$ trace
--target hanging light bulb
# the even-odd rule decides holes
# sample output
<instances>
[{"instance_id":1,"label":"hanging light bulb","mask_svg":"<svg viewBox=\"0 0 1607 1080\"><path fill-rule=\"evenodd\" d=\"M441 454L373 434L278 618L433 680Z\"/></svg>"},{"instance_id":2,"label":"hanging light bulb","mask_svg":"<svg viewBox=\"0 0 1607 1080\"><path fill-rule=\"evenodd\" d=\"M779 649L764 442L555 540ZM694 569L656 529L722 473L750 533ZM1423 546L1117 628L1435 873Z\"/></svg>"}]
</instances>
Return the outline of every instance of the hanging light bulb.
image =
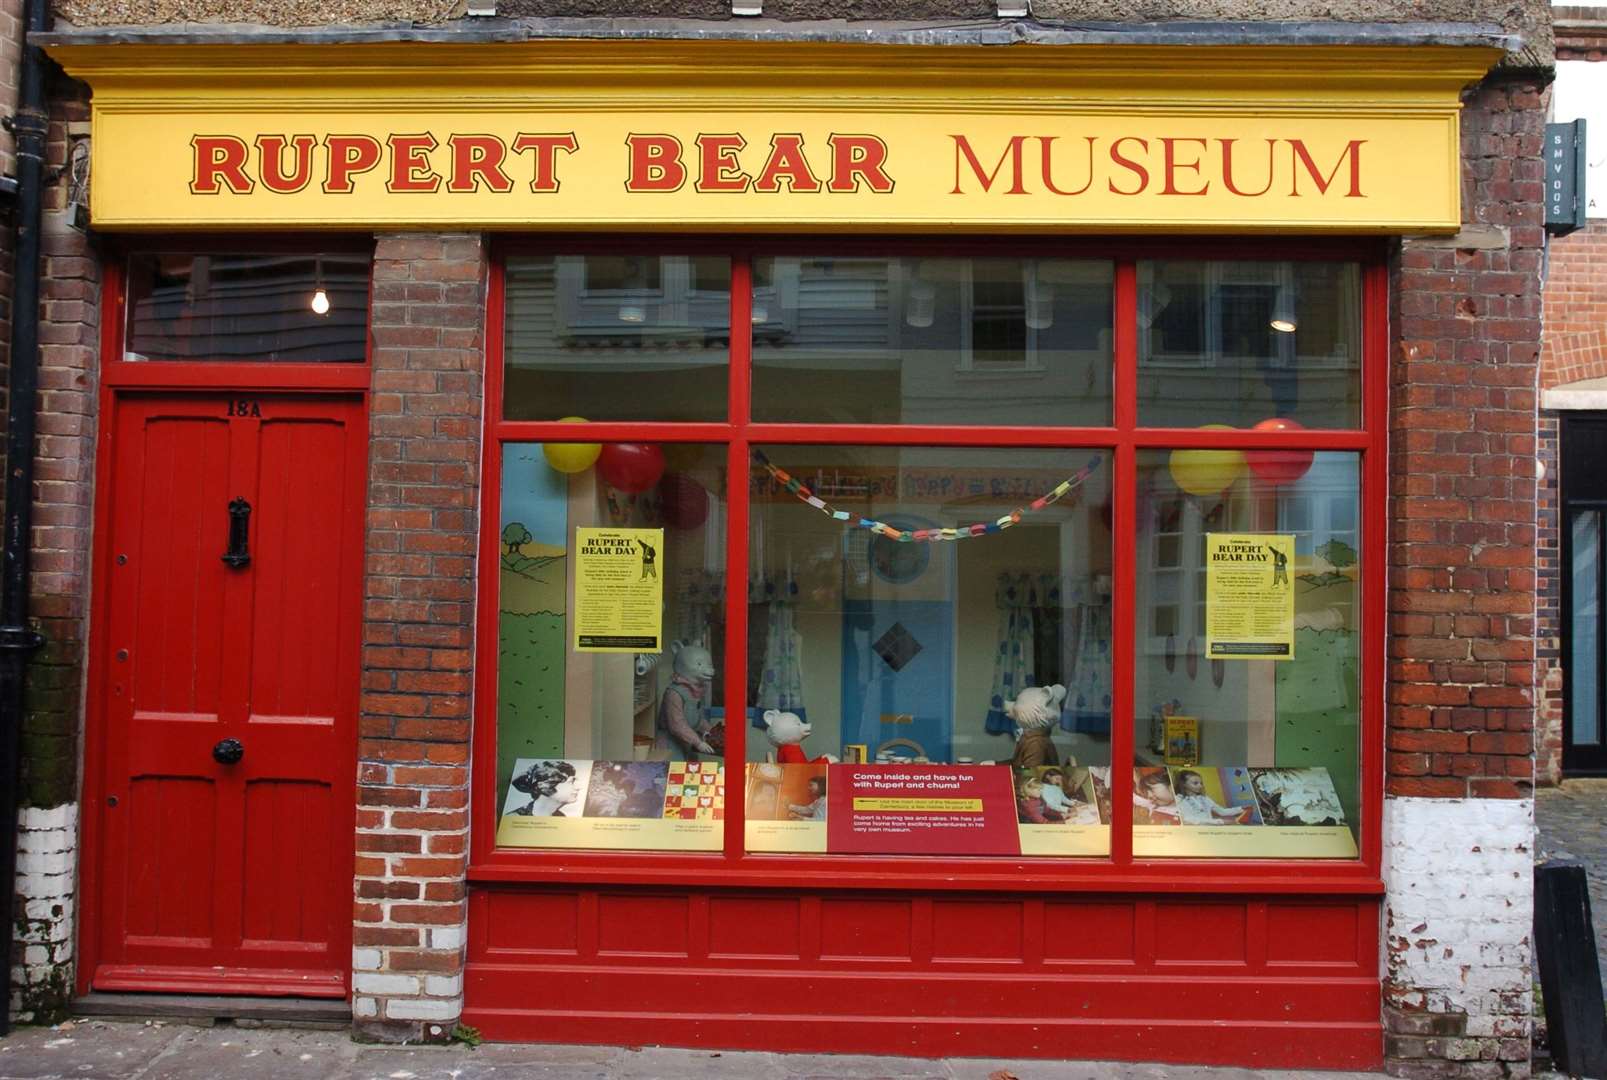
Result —
<instances>
[{"instance_id":1,"label":"hanging light bulb","mask_svg":"<svg viewBox=\"0 0 1607 1080\"><path fill-rule=\"evenodd\" d=\"M332 307L326 290L322 282L321 265L321 256L315 260L315 291L310 302L310 308L316 314L322 316L327 314Z\"/></svg>"},{"instance_id":2,"label":"hanging light bulb","mask_svg":"<svg viewBox=\"0 0 1607 1080\"><path fill-rule=\"evenodd\" d=\"M1278 286L1273 312L1269 322L1271 329L1283 333L1293 333L1297 330L1298 322L1295 306L1294 289L1290 286Z\"/></svg>"}]
</instances>

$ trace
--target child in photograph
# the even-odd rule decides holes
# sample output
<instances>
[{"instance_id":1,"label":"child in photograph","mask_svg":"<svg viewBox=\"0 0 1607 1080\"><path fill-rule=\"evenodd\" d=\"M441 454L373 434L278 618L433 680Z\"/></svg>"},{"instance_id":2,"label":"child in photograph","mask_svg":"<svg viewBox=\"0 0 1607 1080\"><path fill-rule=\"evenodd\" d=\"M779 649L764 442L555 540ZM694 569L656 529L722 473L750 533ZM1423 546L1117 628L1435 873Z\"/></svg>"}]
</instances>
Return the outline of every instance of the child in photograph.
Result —
<instances>
[{"instance_id":1,"label":"child in photograph","mask_svg":"<svg viewBox=\"0 0 1607 1080\"><path fill-rule=\"evenodd\" d=\"M1043 782L1029 772L1020 774L1017 784L1018 823L1055 824L1064 822L1064 816L1048 807L1043 796L1044 786Z\"/></svg>"},{"instance_id":2,"label":"child in photograph","mask_svg":"<svg viewBox=\"0 0 1607 1080\"><path fill-rule=\"evenodd\" d=\"M1164 769L1140 770L1133 797L1135 809L1143 812L1134 816L1137 824L1176 825L1181 823L1180 813L1175 794Z\"/></svg>"},{"instance_id":3,"label":"child in photograph","mask_svg":"<svg viewBox=\"0 0 1607 1080\"><path fill-rule=\"evenodd\" d=\"M1048 809L1069 818L1076 813L1076 798L1065 791L1066 776L1060 768L1051 767L1043 771L1041 776L1043 801Z\"/></svg>"},{"instance_id":4,"label":"child in photograph","mask_svg":"<svg viewBox=\"0 0 1607 1080\"><path fill-rule=\"evenodd\" d=\"M1176 805L1181 824L1194 825L1225 825L1242 823L1247 813L1245 808L1224 807L1206 794L1203 778L1194 770L1182 770L1177 773Z\"/></svg>"},{"instance_id":5,"label":"child in photograph","mask_svg":"<svg viewBox=\"0 0 1607 1080\"><path fill-rule=\"evenodd\" d=\"M789 813L793 819L822 822L827 821L826 778L822 776L810 777L808 783L812 801L807 804L789 804Z\"/></svg>"}]
</instances>

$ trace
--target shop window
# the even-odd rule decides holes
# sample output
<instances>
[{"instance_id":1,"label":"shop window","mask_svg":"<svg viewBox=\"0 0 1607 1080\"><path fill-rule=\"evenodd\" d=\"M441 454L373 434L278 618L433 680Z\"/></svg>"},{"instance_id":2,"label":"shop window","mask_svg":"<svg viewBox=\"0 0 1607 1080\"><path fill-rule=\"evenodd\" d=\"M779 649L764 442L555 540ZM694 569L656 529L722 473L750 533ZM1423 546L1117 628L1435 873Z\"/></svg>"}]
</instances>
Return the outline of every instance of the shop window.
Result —
<instances>
[{"instance_id":1,"label":"shop window","mask_svg":"<svg viewBox=\"0 0 1607 1080\"><path fill-rule=\"evenodd\" d=\"M355 252L296 253L274 252L156 252L132 254L127 261L125 361L185 360L360 363L366 359L371 257Z\"/></svg>"},{"instance_id":2,"label":"shop window","mask_svg":"<svg viewBox=\"0 0 1607 1080\"><path fill-rule=\"evenodd\" d=\"M1352 263L1252 261L1143 261L1138 264L1139 420L1146 426L1194 427L1206 413L1217 423L1246 427L1271 416L1317 428L1354 428L1360 426L1360 274Z\"/></svg>"},{"instance_id":3,"label":"shop window","mask_svg":"<svg viewBox=\"0 0 1607 1080\"><path fill-rule=\"evenodd\" d=\"M1363 454L1382 450L1361 423L1361 266L1334 262L1071 259L1034 255L884 255L828 254L646 256L510 255L503 266L505 415L492 423L501 480L487 508L499 531L496 735L476 775L494 774L495 837L479 849L495 859L555 848L722 853L729 864L806 855L942 857L950 870L994 857L1069 874L1140 859L1357 859L1374 802L1362 785L1363 727L1381 719L1363 702L1364 561ZM725 422L728 369L751 385L751 417ZM1269 327L1283 288L1295 296L1296 336ZM1198 428L1181 447L1143 426ZM692 435L665 420L714 421ZM1116 371L1118 339L1137 370ZM550 422L578 415L607 428ZM731 341L731 312L748 325ZM603 344L578 347L594 327Z\"/></svg>"},{"instance_id":4,"label":"shop window","mask_svg":"<svg viewBox=\"0 0 1607 1080\"><path fill-rule=\"evenodd\" d=\"M825 792L805 798L829 779L819 756L907 767L892 776L919 775L927 765L966 767L975 778L942 796L987 802L975 830L911 828L864 836L855 850L891 853L1088 855L1107 853L1111 701L1110 609L1111 537L1101 513L1109 494L1109 454L1085 449L1022 451L934 448L767 446L755 452L748 565L750 580L777 580L791 599L770 609L761 642L763 672L752 720L762 725L766 708L793 712L808 725L800 761L772 763L796 731L758 732L748 743L747 833L750 850L827 851ZM921 789L887 792L888 806L919 805ZM1026 716L1025 703L1040 695L1040 715Z\"/></svg>"},{"instance_id":5,"label":"shop window","mask_svg":"<svg viewBox=\"0 0 1607 1080\"><path fill-rule=\"evenodd\" d=\"M1104 426L1111 420L1113 267L1110 261L1061 259L824 257L762 257L755 260L755 280L773 284L756 288L753 316L753 415L760 421L795 422Z\"/></svg>"},{"instance_id":6,"label":"shop window","mask_svg":"<svg viewBox=\"0 0 1607 1080\"><path fill-rule=\"evenodd\" d=\"M1355 530L1360 476L1358 455L1338 452L1144 450L1139 453L1139 489L1150 498L1137 523L1140 556L1158 571L1138 577L1139 633L1135 653L1134 854L1141 857L1354 857L1358 852L1360 691L1359 560ZM1163 611L1193 614L1183 622ZM1181 552L1181 564L1161 569Z\"/></svg>"},{"instance_id":7,"label":"shop window","mask_svg":"<svg viewBox=\"0 0 1607 1080\"><path fill-rule=\"evenodd\" d=\"M724 709L716 673L724 669L725 458L721 448L681 444L668 453L646 444L611 444L605 456L596 444L511 442L503 446L498 564L497 752L498 844L503 847L719 850L725 810Z\"/></svg>"},{"instance_id":8,"label":"shop window","mask_svg":"<svg viewBox=\"0 0 1607 1080\"><path fill-rule=\"evenodd\" d=\"M645 255L560 255L509 258L504 273L504 415L510 419L554 420L573 415L593 420L722 420L726 417L730 324L730 258Z\"/></svg>"}]
</instances>

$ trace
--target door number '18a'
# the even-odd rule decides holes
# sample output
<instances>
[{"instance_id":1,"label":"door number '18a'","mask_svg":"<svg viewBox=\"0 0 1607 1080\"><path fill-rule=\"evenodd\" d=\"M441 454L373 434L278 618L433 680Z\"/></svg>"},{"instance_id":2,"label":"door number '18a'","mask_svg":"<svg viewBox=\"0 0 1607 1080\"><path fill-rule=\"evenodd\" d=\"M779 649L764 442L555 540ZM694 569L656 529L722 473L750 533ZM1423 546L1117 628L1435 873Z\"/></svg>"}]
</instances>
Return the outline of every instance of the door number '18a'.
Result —
<instances>
[{"instance_id":1,"label":"door number '18a'","mask_svg":"<svg viewBox=\"0 0 1607 1080\"><path fill-rule=\"evenodd\" d=\"M260 418L262 414L259 400L240 398L240 399L229 399L227 416L232 417L245 417Z\"/></svg>"}]
</instances>

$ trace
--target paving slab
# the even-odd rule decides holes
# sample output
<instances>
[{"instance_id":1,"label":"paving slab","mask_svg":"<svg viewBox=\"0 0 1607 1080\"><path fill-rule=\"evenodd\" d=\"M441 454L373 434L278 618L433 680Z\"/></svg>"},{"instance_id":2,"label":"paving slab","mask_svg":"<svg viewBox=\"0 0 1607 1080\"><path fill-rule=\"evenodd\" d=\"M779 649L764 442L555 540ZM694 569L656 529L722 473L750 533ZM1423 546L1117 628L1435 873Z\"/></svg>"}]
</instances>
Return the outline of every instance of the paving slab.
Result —
<instances>
[{"instance_id":1,"label":"paving slab","mask_svg":"<svg viewBox=\"0 0 1607 1080\"><path fill-rule=\"evenodd\" d=\"M55 1027L25 1027L0 1040L0 1080L53 1080L70 1077L82 1080L130 1080L148 1069L151 1063L168 1048L178 1033L174 1026L137 1023L109 1024L66 1023Z\"/></svg>"},{"instance_id":2,"label":"paving slab","mask_svg":"<svg viewBox=\"0 0 1607 1080\"><path fill-rule=\"evenodd\" d=\"M339 1031L85 1019L51 1028L21 1028L0 1042L0 1080L374 1080L1186 1080L1377 1080L1373 1074L1264 1071L1147 1064L990 1059L931 1060L858 1055L786 1054L676 1049L506 1044L439 1047L404 1047L358 1044Z\"/></svg>"}]
</instances>

